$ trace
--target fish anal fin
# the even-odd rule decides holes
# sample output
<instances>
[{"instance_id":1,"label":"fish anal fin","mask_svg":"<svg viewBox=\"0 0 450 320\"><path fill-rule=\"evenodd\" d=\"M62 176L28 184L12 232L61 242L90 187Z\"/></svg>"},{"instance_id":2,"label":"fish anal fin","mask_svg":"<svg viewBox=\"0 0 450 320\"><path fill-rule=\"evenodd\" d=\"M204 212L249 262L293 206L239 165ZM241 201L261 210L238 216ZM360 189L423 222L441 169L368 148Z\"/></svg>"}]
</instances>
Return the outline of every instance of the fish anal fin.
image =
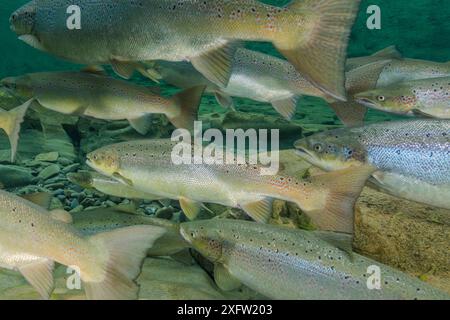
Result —
<instances>
[{"instance_id":1,"label":"fish anal fin","mask_svg":"<svg viewBox=\"0 0 450 320\"><path fill-rule=\"evenodd\" d=\"M200 212L202 207L202 203L200 202L194 201L190 199L183 197L182 196L179 200L181 208L186 216L190 221L195 220Z\"/></svg>"},{"instance_id":2,"label":"fish anal fin","mask_svg":"<svg viewBox=\"0 0 450 320\"><path fill-rule=\"evenodd\" d=\"M46 209L49 209L53 197L51 193L45 192L40 192L36 193L29 194L23 195L21 195L22 198Z\"/></svg>"},{"instance_id":3,"label":"fish anal fin","mask_svg":"<svg viewBox=\"0 0 450 320\"><path fill-rule=\"evenodd\" d=\"M246 212L251 218L258 222L263 223L267 223L272 215L272 208L273 198L265 198L260 200L248 202L241 203L239 204L240 208Z\"/></svg>"},{"instance_id":4,"label":"fish anal fin","mask_svg":"<svg viewBox=\"0 0 450 320\"><path fill-rule=\"evenodd\" d=\"M289 121L292 120L293 116L295 115L298 98L299 97L293 96L295 97L291 97L284 99L273 101L271 103L275 110L282 115L285 119Z\"/></svg>"},{"instance_id":5,"label":"fish anal fin","mask_svg":"<svg viewBox=\"0 0 450 320\"><path fill-rule=\"evenodd\" d=\"M214 94L217 101L221 106L227 109L231 109L231 110L235 111L235 109L234 102L232 97L222 92L218 91L217 90Z\"/></svg>"},{"instance_id":6,"label":"fish anal fin","mask_svg":"<svg viewBox=\"0 0 450 320\"><path fill-rule=\"evenodd\" d=\"M237 45L235 42L226 42L221 46L209 51L201 55L196 57L192 57L190 60L193 66L205 76L209 80L221 87L226 89L231 75L233 58Z\"/></svg>"},{"instance_id":7,"label":"fish anal fin","mask_svg":"<svg viewBox=\"0 0 450 320\"><path fill-rule=\"evenodd\" d=\"M232 291L238 289L242 286L242 283L237 279L229 273L229 272L223 264L217 263L216 263L214 267L214 278L217 285L220 289L227 292L228 291Z\"/></svg>"},{"instance_id":8,"label":"fish anal fin","mask_svg":"<svg viewBox=\"0 0 450 320\"><path fill-rule=\"evenodd\" d=\"M41 259L34 262L23 265L18 268L20 273L24 276L27 281L34 287L43 299L49 299L54 288L53 272L54 266L54 262L50 260L46 259Z\"/></svg>"}]
</instances>

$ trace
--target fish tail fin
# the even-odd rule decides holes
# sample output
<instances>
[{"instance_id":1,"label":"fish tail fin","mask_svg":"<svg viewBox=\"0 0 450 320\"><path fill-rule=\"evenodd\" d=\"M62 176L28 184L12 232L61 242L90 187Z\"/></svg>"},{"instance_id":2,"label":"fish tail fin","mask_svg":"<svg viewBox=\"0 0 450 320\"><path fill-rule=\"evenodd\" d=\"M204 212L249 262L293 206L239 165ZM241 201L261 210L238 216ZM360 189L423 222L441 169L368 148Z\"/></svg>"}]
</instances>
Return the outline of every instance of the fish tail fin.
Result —
<instances>
[{"instance_id":1,"label":"fish tail fin","mask_svg":"<svg viewBox=\"0 0 450 320\"><path fill-rule=\"evenodd\" d=\"M288 15L299 15L297 26L293 25L290 19L292 33L286 37L281 37L273 42L277 48L296 68L303 75L312 83L326 93L340 100L346 101L345 78L345 66L349 36L358 11L360 0L295 0L288 7Z\"/></svg>"},{"instance_id":2,"label":"fish tail fin","mask_svg":"<svg viewBox=\"0 0 450 320\"><path fill-rule=\"evenodd\" d=\"M103 275L98 281L85 281L86 298L90 300L129 300L138 298L139 287L134 281L139 275L143 261L147 254L147 250L153 246L153 243L165 233L165 229L160 227L150 226L133 226L98 234L91 237L89 241L103 252L106 252L106 261L103 261Z\"/></svg>"},{"instance_id":3,"label":"fish tail fin","mask_svg":"<svg viewBox=\"0 0 450 320\"><path fill-rule=\"evenodd\" d=\"M178 128L183 128L192 131L194 126L194 123L197 119L198 115L198 111L200 104L202 96L207 86L195 86L197 87L190 88L183 91L172 98L174 103L178 110L177 115L173 117L169 117L169 119L174 126Z\"/></svg>"},{"instance_id":4,"label":"fish tail fin","mask_svg":"<svg viewBox=\"0 0 450 320\"><path fill-rule=\"evenodd\" d=\"M354 102L343 102L340 101L336 102L330 103L330 107L334 110L337 116L346 127L353 127L362 126L367 113L367 107L363 106L358 103Z\"/></svg>"},{"instance_id":5,"label":"fish tail fin","mask_svg":"<svg viewBox=\"0 0 450 320\"><path fill-rule=\"evenodd\" d=\"M345 233L353 233L354 227L354 207L357 199L361 193L366 181L375 170L375 168L368 166L359 166L324 174L312 177L314 184L327 188L328 192L323 207L306 213L310 218L314 225L323 230L340 232Z\"/></svg>"},{"instance_id":6,"label":"fish tail fin","mask_svg":"<svg viewBox=\"0 0 450 320\"><path fill-rule=\"evenodd\" d=\"M20 130L21 124L24 120L25 115L32 101L31 100L12 110L5 112L0 113L0 127L5 131L8 136L10 142L11 150L11 162L14 162L16 156Z\"/></svg>"}]
</instances>

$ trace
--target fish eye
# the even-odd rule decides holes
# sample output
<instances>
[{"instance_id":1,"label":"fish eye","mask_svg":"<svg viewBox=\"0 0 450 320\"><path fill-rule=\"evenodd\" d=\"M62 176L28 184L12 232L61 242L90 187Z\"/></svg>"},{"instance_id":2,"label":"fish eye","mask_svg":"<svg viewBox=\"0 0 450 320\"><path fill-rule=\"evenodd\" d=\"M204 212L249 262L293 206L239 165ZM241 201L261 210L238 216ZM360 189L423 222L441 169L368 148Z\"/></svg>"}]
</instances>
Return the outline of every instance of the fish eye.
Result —
<instances>
[{"instance_id":1,"label":"fish eye","mask_svg":"<svg viewBox=\"0 0 450 320\"><path fill-rule=\"evenodd\" d=\"M385 97L380 95L380 96L377 97L378 101L382 102L385 101Z\"/></svg>"},{"instance_id":2,"label":"fish eye","mask_svg":"<svg viewBox=\"0 0 450 320\"><path fill-rule=\"evenodd\" d=\"M321 144L315 144L314 146L314 150L317 152L322 152L323 150L323 148Z\"/></svg>"},{"instance_id":3,"label":"fish eye","mask_svg":"<svg viewBox=\"0 0 450 320\"><path fill-rule=\"evenodd\" d=\"M11 21L13 22L17 20L18 16L18 14L17 13L13 13L11 16Z\"/></svg>"}]
</instances>

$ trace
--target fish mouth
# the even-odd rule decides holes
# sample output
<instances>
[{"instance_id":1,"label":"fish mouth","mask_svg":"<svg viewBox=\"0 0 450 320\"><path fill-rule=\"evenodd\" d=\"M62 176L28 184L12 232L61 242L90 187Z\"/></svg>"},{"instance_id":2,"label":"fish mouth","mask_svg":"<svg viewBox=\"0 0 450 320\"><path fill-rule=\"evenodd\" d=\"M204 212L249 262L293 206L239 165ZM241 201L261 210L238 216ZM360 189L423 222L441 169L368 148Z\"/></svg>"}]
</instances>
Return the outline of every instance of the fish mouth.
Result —
<instances>
[{"instance_id":1,"label":"fish mouth","mask_svg":"<svg viewBox=\"0 0 450 320\"><path fill-rule=\"evenodd\" d=\"M368 107L375 108L379 107L374 103L374 102L367 98L356 98L355 100L356 102Z\"/></svg>"},{"instance_id":2,"label":"fish mouth","mask_svg":"<svg viewBox=\"0 0 450 320\"><path fill-rule=\"evenodd\" d=\"M295 153L299 156L306 160L310 160L314 158L312 154L305 148L300 146L296 146L295 149Z\"/></svg>"},{"instance_id":3,"label":"fish mouth","mask_svg":"<svg viewBox=\"0 0 450 320\"><path fill-rule=\"evenodd\" d=\"M179 226L181 227L179 228L181 236L190 244L192 244L192 240L187 231L183 226Z\"/></svg>"}]
</instances>

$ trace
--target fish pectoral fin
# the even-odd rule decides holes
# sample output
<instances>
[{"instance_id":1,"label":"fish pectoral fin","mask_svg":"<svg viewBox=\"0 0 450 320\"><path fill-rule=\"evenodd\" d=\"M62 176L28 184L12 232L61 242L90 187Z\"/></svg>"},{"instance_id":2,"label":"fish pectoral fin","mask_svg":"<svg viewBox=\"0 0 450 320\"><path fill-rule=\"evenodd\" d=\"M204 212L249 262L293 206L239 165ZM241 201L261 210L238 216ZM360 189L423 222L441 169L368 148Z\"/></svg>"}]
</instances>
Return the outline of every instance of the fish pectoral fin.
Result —
<instances>
[{"instance_id":1,"label":"fish pectoral fin","mask_svg":"<svg viewBox=\"0 0 450 320\"><path fill-rule=\"evenodd\" d=\"M174 260L178 262L180 262L186 265L192 265L194 262L193 258L190 252L190 249L187 248L176 253L171 255L170 257Z\"/></svg>"},{"instance_id":2,"label":"fish pectoral fin","mask_svg":"<svg viewBox=\"0 0 450 320\"><path fill-rule=\"evenodd\" d=\"M209 51L199 56L191 58L190 60L193 66L205 76L209 80L223 88L227 87L231 74L233 57L236 50L237 46L235 42L225 42L222 46Z\"/></svg>"},{"instance_id":3,"label":"fish pectoral fin","mask_svg":"<svg viewBox=\"0 0 450 320\"><path fill-rule=\"evenodd\" d=\"M353 249L352 245L353 241L353 235L349 234L335 232L329 231L313 231L314 234L323 240L336 247L347 253L350 257L351 258L353 254Z\"/></svg>"},{"instance_id":4,"label":"fish pectoral fin","mask_svg":"<svg viewBox=\"0 0 450 320\"><path fill-rule=\"evenodd\" d=\"M190 199L183 197L182 196L179 200L181 208L184 213L189 220L195 220L200 212L203 205L201 202L194 201Z\"/></svg>"},{"instance_id":5,"label":"fish pectoral fin","mask_svg":"<svg viewBox=\"0 0 450 320\"><path fill-rule=\"evenodd\" d=\"M240 208L246 212L251 218L258 222L263 223L267 223L272 215L272 208L273 198L262 198L264 199L251 202L241 203L239 204Z\"/></svg>"},{"instance_id":6,"label":"fish pectoral fin","mask_svg":"<svg viewBox=\"0 0 450 320\"><path fill-rule=\"evenodd\" d=\"M337 116L345 126L350 127L354 127L359 126L364 124L364 120L367 113L367 107L363 106L358 103L354 102L342 102L338 102L330 103L330 107L333 109Z\"/></svg>"},{"instance_id":7,"label":"fish pectoral fin","mask_svg":"<svg viewBox=\"0 0 450 320\"><path fill-rule=\"evenodd\" d=\"M298 96L289 97L289 98L273 101L271 102L274 109L286 119L286 120L291 121L294 115L295 115L297 103L299 98Z\"/></svg>"},{"instance_id":8,"label":"fish pectoral fin","mask_svg":"<svg viewBox=\"0 0 450 320\"><path fill-rule=\"evenodd\" d=\"M128 119L128 120L130 124L138 133L142 135L146 135L150 129L150 128L152 124L152 114L148 114L139 118L133 119Z\"/></svg>"},{"instance_id":9,"label":"fish pectoral fin","mask_svg":"<svg viewBox=\"0 0 450 320\"><path fill-rule=\"evenodd\" d=\"M21 195L22 198L46 209L49 209L53 197L51 193L45 192L40 192L36 193L29 194L23 195Z\"/></svg>"},{"instance_id":10,"label":"fish pectoral fin","mask_svg":"<svg viewBox=\"0 0 450 320\"><path fill-rule=\"evenodd\" d=\"M214 94L217 101L223 108L230 109L234 111L236 110L234 104L232 97L222 92L218 91L217 90Z\"/></svg>"},{"instance_id":11,"label":"fish pectoral fin","mask_svg":"<svg viewBox=\"0 0 450 320\"><path fill-rule=\"evenodd\" d=\"M114 72L119 76L123 78L128 80L129 79L133 76L134 72L136 69L136 64L131 62L127 62L119 61L114 59L110 61L110 63Z\"/></svg>"},{"instance_id":12,"label":"fish pectoral fin","mask_svg":"<svg viewBox=\"0 0 450 320\"><path fill-rule=\"evenodd\" d=\"M242 283L237 279L229 273L229 272L223 264L216 263L214 267L214 278L217 285L221 290L226 291L232 291L238 289L242 286Z\"/></svg>"},{"instance_id":13,"label":"fish pectoral fin","mask_svg":"<svg viewBox=\"0 0 450 320\"><path fill-rule=\"evenodd\" d=\"M46 51L46 50L41 43L37 37L29 34L30 35L23 35L18 37L18 39L24 42L34 48L42 51Z\"/></svg>"},{"instance_id":14,"label":"fish pectoral fin","mask_svg":"<svg viewBox=\"0 0 450 320\"><path fill-rule=\"evenodd\" d=\"M423 117L428 118L437 118L433 115L428 113L423 111L424 110L417 109L416 109L412 110L412 111L414 115Z\"/></svg>"},{"instance_id":15,"label":"fish pectoral fin","mask_svg":"<svg viewBox=\"0 0 450 320\"><path fill-rule=\"evenodd\" d=\"M92 65L90 66L88 66L82 69L81 68L81 72L97 75L102 76L106 76L107 74L105 70L102 66Z\"/></svg>"},{"instance_id":16,"label":"fish pectoral fin","mask_svg":"<svg viewBox=\"0 0 450 320\"><path fill-rule=\"evenodd\" d=\"M32 286L33 286L43 299L49 299L54 287L53 271L54 267L54 262L50 260L46 259L42 259L19 267L19 271Z\"/></svg>"},{"instance_id":17,"label":"fish pectoral fin","mask_svg":"<svg viewBox=\"0 0 450 320\"><path fill-rule=\"evenodd\" d=\"M383 58L398 59L403 59L403 58L402 54L398 51L395 45L392 45L373 54L372 56L377 57Z\"/></svg>"},{"instance_id":18,"label":"fish pectoral fin","mask_svg":"<svg viewBox=\"0 0 450 320\"><path fill-rule=\"evenodd\" d=\"M346 87L347 91L350 96L366 91L375 89L381 74L388 63L389 63L393 60L388 60L384 59L361 66L354 69L346 73Z\"/></svg>"},{"instance_id":19,"label":"fish pectoral fin","mask_svg":"<svg viewBox=\"0 0 450 320\"><path fill-rule=\"evenodd\" d=\"M124 177L119 173L117 173L117 172L113 174L113 178L124 184L129 186L133 186L133 182L131 180Z\"/></svg>"},{"instance_id":20,"label":"fish pectoral fin","mask_svg":"<svg viewBox=\"0 0 450 320\"><path fill-rule=\"evenodd\" d=\"M50 211L50 216L55 220L63 222L69 224L73 223L72 215L68 212L62 209L55 209Z\"/></svg>"}]
</instances>

